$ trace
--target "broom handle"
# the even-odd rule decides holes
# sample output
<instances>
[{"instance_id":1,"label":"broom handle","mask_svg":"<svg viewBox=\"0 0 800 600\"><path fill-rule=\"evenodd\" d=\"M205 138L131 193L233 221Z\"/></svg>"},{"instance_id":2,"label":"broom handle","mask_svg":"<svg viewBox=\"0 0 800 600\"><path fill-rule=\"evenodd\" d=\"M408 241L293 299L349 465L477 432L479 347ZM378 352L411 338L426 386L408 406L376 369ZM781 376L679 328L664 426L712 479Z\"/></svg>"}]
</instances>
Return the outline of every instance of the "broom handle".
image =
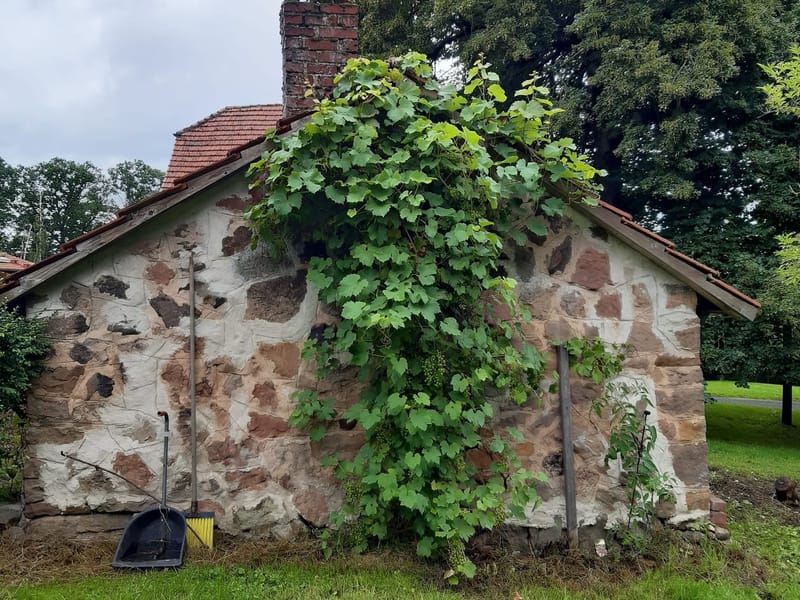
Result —
<instances>
[{"instance_id":1,"label":"broom handle","mask_svg":"<svg viewBox=\"0 0 800 600\"><path fill-rule=\"evenodd\" d=\"M196 402L195 343L195 285L193 252L189 253L189 292L190 296L189 351L190 356L189 375L189 380L191 412L191 471L192 493L190 512L196 515L198 507L197 476L197 445Z\"/></svg>"}]
</instances>

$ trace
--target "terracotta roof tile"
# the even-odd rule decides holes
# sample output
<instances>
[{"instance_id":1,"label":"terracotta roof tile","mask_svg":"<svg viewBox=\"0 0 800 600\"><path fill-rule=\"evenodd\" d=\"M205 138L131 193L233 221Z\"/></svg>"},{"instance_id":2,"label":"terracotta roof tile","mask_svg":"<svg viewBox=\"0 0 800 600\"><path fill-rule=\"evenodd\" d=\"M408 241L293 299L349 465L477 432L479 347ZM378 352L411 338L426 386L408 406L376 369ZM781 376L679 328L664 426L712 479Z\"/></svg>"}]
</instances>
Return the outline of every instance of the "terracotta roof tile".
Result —
<instances>
[{"instance_id":1,"label":"terracotta roof tile","mask_svg":"<svg viewBox=\"0 0 800 600\"><path fill-rule=\"evenodd\" d=\"M34 263L31 262L0 251L0 279L2 279L4 273L13 273L25 269Z\"/></svg>"},{"instance_id":2,"label":"terracotta roof tile","mask_svg":"<svg viewBox=\"0 0 800 600\"><path fill-rule=\"evenodd\" d=\"M193 173L225 158L231 150L243 145L264 134L267 129L274 128L281 118L282 106L278 104L263 105L233 106L226 107L191 125L175 133L176 138L171 159L161 189L169 189L179 180Z\"/></svg>"}]
</instances>

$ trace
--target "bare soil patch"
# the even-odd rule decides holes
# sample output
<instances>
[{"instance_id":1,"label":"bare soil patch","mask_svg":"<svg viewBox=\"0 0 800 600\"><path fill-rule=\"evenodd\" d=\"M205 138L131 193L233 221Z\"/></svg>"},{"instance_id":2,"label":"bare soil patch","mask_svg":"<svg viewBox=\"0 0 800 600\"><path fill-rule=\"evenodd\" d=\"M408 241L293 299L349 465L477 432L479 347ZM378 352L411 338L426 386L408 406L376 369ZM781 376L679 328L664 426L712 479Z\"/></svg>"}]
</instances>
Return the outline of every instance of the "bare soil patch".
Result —
<instances>
[{"instance_id":1,"label":"bare soil patch","mask_svg":"<svg viewBox=\"0 0 800 600\"><path fill-rule=\"evenodd\" d=\"M765 516L770 516L786 525L800 527L800 506L780 502L775 499L774 479L745 476L714 467L710 472L710 486L713 493L727 502L749 503L755 508L763 512Z\"/></svg>"}]
</instances>

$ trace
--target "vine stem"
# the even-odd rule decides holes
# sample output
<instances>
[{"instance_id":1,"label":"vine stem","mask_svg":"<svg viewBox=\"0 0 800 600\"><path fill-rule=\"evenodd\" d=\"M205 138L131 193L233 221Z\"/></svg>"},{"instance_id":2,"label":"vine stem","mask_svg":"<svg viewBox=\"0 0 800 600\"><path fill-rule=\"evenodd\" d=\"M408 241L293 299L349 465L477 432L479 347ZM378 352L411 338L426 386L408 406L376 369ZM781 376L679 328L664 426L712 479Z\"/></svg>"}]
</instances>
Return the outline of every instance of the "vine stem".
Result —
<instances>
[{"instance_id":1,"label":"vine stem","mask_svg":"<svg viewBox=\"0 0 800 600\"><path fill-rule=\"evenodd\" d=\"M646 417L651 413L646 409L643 414L642 428L640 437L637 441L637 460L635 472L635 480L634 482L635 486L633 490L634 497L631 499L635 501L636 488L639 484L638 483L642 456L644 452L644 444L647 427ZM634 502L632 501L629 509L627 527L629 530L631 524Z\"/></svg>"}]
</instances>

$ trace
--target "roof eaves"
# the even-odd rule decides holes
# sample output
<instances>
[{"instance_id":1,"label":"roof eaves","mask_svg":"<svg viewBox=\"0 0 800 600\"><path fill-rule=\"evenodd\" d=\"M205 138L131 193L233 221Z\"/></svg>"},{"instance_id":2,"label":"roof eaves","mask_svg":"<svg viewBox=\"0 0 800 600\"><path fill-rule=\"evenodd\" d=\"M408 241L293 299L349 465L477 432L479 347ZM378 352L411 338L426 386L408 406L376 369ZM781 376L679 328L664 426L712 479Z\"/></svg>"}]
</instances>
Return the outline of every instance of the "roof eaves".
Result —
<instances>
[{"instance_id":1,"label":"roof eaves","mask_svg":"<svg viewBox=\"0 0 800 600\"><path fill-rule=\"evenodd\" d=\"M157 193L119 211L116 219L64 244L58 252L42 260L23 270L10 275L0 283L0 296L22 286L22 280L29 275L53 264L73 254L85 251L79 246L91 243L93 239L115 230L124 229L91 247L91 254L126 232L136 228L175 205L180 203L241 168L245 167L262 152L256 143L246 150L234 154L212 166L197 171L177 186ZM50 273L30 286L11 295L10 300L27 293L81 258L77 259ZM156 210L141 211L145 208L152 207L160 203L165 203ZM127 229L119 227L127 224Z\"/></svg>"},{"instance_id":2,"label":"roof eaves","mask_svg":"<svg viewBox=\"0 0 800 600\"><path fill-rule=\"evenodd\" d=\"M637 225L633 227L628 219L620 218L619 211L613 211L602 205L590 206L577 201L571 204L576 210L626 243L683 282L724 312L750 320L754 319L760 310L761 304L718 278L719 272L677 251L672 247L664 243L664 238L647 229Z\"/></svg>"}]
</instances>

